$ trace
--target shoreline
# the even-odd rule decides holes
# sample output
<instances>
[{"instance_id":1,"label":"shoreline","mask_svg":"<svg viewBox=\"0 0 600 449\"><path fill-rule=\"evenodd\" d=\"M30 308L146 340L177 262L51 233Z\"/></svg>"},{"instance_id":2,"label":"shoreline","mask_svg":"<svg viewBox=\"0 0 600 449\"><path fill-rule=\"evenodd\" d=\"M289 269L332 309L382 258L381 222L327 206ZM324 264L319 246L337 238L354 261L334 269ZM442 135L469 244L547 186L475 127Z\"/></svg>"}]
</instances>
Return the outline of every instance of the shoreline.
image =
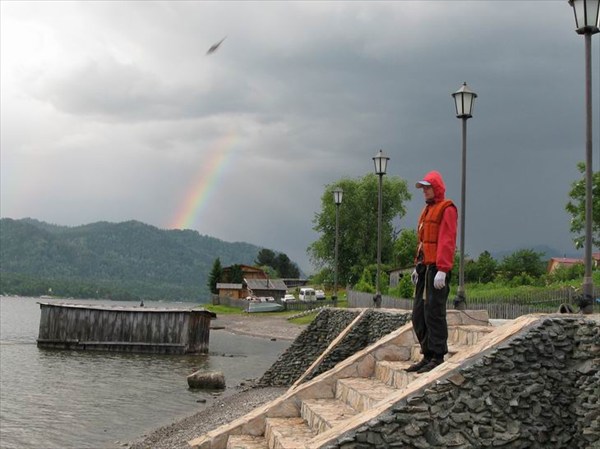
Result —
<instances>
[{"instance_id":1,"label":"shoreline","mask_svg":"<svg viewBox=\"0 0 600 449\"><path fill-rule=\"evenodd\" d=\"M211 321L211 330L224 330L239 335L245 335L265 338L287 340L291 341L295 340L306 327L306 325L299 325L289 322L286 317L280 316L275 316L247 314L223 314L212 320Z\"/></svg>"},{"instance_id":2,"label":"shoreline","mask_svg":"<svg viewBox=\"0 0 600 449\"><path fill-rule=\"evenodd\" d=\"M170 424L151 430L131 441L124 443L117 442L117 447L132 449L191 449L187 442L205 433L246 414L256 408L279 397L287 391L288 387L257 387L252 383L243 383L235 387L235 392L224 394L215 398L214 402L204 409L189 416L176 420ZM261 338L278 339L292 341L305 329L306 325L297 325L289 322L285 317L247 314L237 315L228 315L224 314L211 321L211 330L222 330L239 335L247 335Z\"/></svg>"}]
</instances>

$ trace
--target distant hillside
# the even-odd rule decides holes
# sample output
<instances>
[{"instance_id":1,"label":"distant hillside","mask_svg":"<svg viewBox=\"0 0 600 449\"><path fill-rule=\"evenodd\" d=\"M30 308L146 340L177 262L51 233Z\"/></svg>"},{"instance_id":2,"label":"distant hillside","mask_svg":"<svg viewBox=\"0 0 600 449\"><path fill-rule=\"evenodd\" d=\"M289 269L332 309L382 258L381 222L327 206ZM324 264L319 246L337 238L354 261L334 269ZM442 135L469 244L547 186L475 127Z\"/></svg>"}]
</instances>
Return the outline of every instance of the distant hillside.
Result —
<instances>
[{"instance_id":1,"label":"distant hillside","mask_svg":"<svg viewBox=\"0 0 600 449\"><path fill-rule=\"evenodd\" d=\"M81 226L71 227L53 225L32 219L15 220L3 217L0 222L0 293L14 293L15 286L30 283L33 290L40 288L39 282L45 295L50 287L53 293L60 294L56 291L70 284L69 296L87 296L73 293L76 284L92 297L106 295L117 297L175 300L184 300L205 302L209 296L207 279L215 259L219 257L223 266L234 264L252 264L261 248L247 243L230 243L189 230L164 230L136 221L117 223L99 222Z\"/></svg>"}]
</instances>

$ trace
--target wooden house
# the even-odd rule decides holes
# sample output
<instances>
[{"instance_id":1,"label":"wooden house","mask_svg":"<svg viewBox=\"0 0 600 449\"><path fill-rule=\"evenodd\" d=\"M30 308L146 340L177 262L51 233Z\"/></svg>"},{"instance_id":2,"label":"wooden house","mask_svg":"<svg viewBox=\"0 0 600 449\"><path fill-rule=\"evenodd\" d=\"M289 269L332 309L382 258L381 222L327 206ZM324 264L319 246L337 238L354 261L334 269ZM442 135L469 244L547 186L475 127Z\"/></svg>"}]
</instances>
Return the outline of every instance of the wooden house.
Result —
<instances>
[{"instance_id":1,"label":"wooden house","mask_svg":"<svg viewBox=\"0 0 600 449\"><path fill-rule=\"evenodd\" d=\"M249 296L264 297L272 297L277 300L279 300L284 297L287 290L286 284L280 279L247 279L246 282Z\"/></svg>"}]
</instances>

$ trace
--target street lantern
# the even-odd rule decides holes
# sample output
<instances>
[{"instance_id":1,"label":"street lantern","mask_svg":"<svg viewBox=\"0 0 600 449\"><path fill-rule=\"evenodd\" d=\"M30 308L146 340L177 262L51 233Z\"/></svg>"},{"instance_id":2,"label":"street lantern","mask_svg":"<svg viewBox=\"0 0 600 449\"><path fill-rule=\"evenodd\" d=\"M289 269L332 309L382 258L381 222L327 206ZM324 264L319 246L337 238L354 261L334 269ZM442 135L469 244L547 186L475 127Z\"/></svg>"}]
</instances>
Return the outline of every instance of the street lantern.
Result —
<instances>
[{"instance_id":1,"label":"street lantern","mask_svg":"<svg viewBox=\"0 0 600 449\"><path fill-rule=\"evenodd\" d=\"M460 89L452 94L455 102L456 112L456 117L462 119L462 158L461 191L461 205L460 210L461 214L460 225L460 236L459 283L457 291L457 297L454 301L455 308L459 310L466 310L466 297L464 283L465 220L466 196L466 146L467 120L472 117L473 104L477 94L469 89L465 81Z\"/></svg>"},{"instance_id":2,"label":"street lantern","mask_svg":"<svg viewBox=\"0 0 600 449\"><path fill-rule=\"evenodd\" d=\"M375 167L375 173L380 176L382 176L386 174L387 165L388 161L390 158L384 155L381 149L372 159L373 159Z\"/></svg>"},{"instance_id":3,"label":"street lantern","mask_svg":"<svg viewBox=\"0 0 600 449\"><path fill-rule=\"evenodd\" d=\"M467 119L472 117L472 113L474 101L475 98L477 98L477 94L470 90L465 81L459 90L452 94L455 102L456 114L457 118L462 118Z\"/></svg>"},{"instance_id":4,"label":"street lantern","mask_svg":"<svg viewBox=\"0 0 600 449\"><path fill-rule=\"evenodd\" d=\"M378 217L377 222L378 226L377 233L377 261L376 284L376 296L373 298L376 309L381 307L380 277L381 255L381 244L382 222L382 177L386 174L387 164L390 158L383 154L381 149L373 158L375 169L375 173L379 176L378 195Z\"/></svg>"},{"instance_id":5,"label":"street lantern","mask_svg":"<svg viewBox=\"0 0 600 449\"><path fill-rule=\"evenodd\" d=\"M573 7L575 17L577 33L584 35L585 47L585 79L586 125L585 172L585 243L584 263L585 269L582 289L583 295L579 302L580 312L587 314L591 314L593 310L593 300L592 259L592 141L592 84L591 49L591 36L599 32L600 8L600 0L569 0L569 4Z\"/></svg>"},{"instance_id":6,"label":"street lantern","mask_svg":"<svg viewBox=\"0 0 600 449\"><path fill-rule=\"evenodd\" d=\"M569 0L569 3L573 8L576 24L576 32L579 34L594 34L600 32L600 0Z\"/></svg>"},{"instance_id":7,"label":"street lantern","mask_svg":"<svg viewBox=\"0 0 600 449\"><path fill-rule=\"evenodd\" d=\"M336 301L337 299L338 275L338 252L339 230L339 207L342 202L343 194L343 190L337 186L333 191L334 202L336 206L336 213L335 236L335 257L334 280L334 289L333 300Z\"/></svg>"},{"instance_id":8,"label":"street lantern","mask_svg":"<svg viewBox=\"0 0 600 449\"><path fill-rule=\"evenodd\" d=\"M338 187L333 190L334 202L338 207L342 202L343 194L343 190L340 188Z\"/></svg>"}]
</instances>

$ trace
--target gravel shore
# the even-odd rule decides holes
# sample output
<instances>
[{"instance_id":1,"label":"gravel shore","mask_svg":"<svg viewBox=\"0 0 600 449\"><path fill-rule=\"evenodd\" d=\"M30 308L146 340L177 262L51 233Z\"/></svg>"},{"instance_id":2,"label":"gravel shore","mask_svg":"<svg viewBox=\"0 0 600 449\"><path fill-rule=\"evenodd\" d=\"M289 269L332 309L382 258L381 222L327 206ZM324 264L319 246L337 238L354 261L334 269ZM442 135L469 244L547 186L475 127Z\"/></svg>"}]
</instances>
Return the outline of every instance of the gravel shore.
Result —
<instances>
[{"instance_id":1,"label":"gravel shore","mask_svg":"<svg viewBox=\"0 0 600 449\"><path fill-rule=\"evenodd\" d=\"M237 387L239 391L216 399L214 403L202 411L166 426L157 429L152 432L122 446L131 449L191 449L187 442L213 429L249 412L255 408L277 398L288 389L283 387L273 387L259 388L251 386L243 385ZM245 314L243 315L222 315L210 323L212 328L222 328L233 333L275 339L293 340L301 333L305 326L301 326L290 323L283 317Z\"/></svg>"},{"instance_id":2,"label":"gravel shore","mask_svg":"<svg viewBox=\"0 0 600 449\"><path fill-rule=\"evenodd\" d=\"M255 408L282 395L288 389L281 387L268 387L266 388L249 388L224 398L216 400L214 404L198 413L167 426L162 427L139 439L126 445L128 449L191 449L187 442L213 429L249 412Z\"/></svg>"}]
</instances>

